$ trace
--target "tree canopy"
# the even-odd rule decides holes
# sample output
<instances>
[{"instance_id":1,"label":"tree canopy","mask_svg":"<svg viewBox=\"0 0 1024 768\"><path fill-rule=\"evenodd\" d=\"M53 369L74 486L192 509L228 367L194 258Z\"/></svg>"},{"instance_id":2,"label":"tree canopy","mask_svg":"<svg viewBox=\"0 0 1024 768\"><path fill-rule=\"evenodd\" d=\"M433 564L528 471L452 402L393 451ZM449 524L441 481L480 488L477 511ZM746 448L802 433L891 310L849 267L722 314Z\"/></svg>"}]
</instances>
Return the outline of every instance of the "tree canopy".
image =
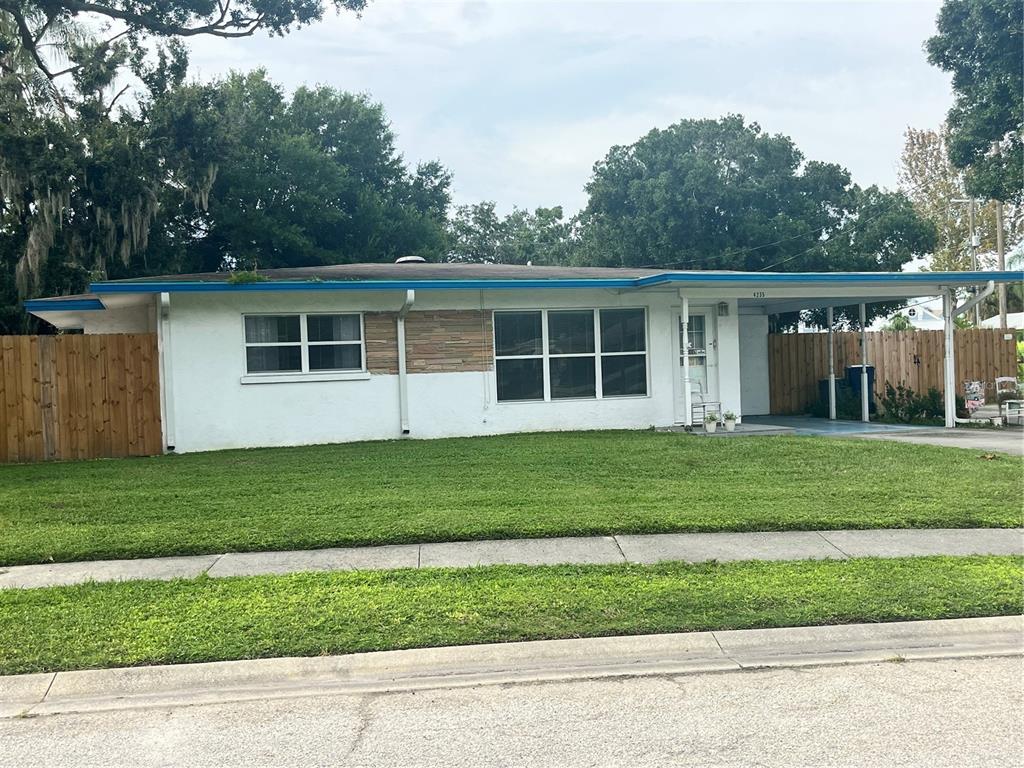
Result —
<instances>
[{"instance_id":1,"label":"tree canopy","mask_svg":"<svg viewBox=\"0 0 1024 768\"><path fill-rule=\"evenodd\" d=\"M247 37L262 29L273 35L281 35L322 18L326 8L359 12L366 6L367 0L0 0L0 17L5 17L11 29L4 45L20 48L22 54L49 80L77 71L80 67L104 62L119 66L127 55L142 56L146 52L142 42L147 38L186 38L204 35L224 38ZM104 38L90 39L78 24L80 17L97 17L107 22L108 33ZM54 57L46 49L60 47L62 57ZM60 64L58 58L68 59Z\"/></svg>"},{"instance_id":2,"label":"tree canopy","mask_svg":"<svg viewBox=\"0 0 1024 768\"><path fill-rule=\"evenodd\" d=\"M191 271L390 260L400 255L419 254L438 260L446 255L450 173L436 161L408 169L395 147L394 136L382 106L365 97L326 88L299 88L289 97L261 71L232 75L211 83L184 83L184 70L166 61L144 72L148 84L131 107L111 109L107 97L109 82L76 80L67 113L40 108L21 98L17 82L0 77L0 314L0 333L21 330L28 321L17 305L20 296L74 294L96 279Z\"/></svg>"},{"instance_id":3,"label":"tree canopy","mask_svg":"<svg viewBox=\"0 0 1024 768\"><path fill-rule=\"evenodd\" d=\"M929 252L935 241L934 227L917 215L905 195L852 184L848 171L835 164L807 160L787 136L766 134L756 123L746 124L741 116L733 115L717 120L683 120L665 129L652 131L630 146L616 146L597 164L587 189L590 201L580 217L581 242L576 261L617 266L661 266L690 269L767 270L781 271L898 270L911 258Z\"/></svg>"},{"instance_id":4,"label":"tree canopy","mask_svg":"<svg viewBox=\"0 0 1024 768\"><path fill-rule=\"evenodd\" d=\"M957 271L971 269L970 236L968 206L964 201L968 196L962 173L951 164L947 150L947 130L922 130L907 128L899 171L900 186L912 201L918 213L936 227L938 238L928 265L928 269ZM979 252L982 266L994 266L989 263L996 246L996 203L989 201L978 205L976 211L976 228L980 241ZM1004 227L1007 250L1013 252L1024 239L1024 207L1010 204L1004 206Z\"/></svg>"},{"instance_id":5,"label":"tree canopy","mask_svg":"<svg viewBox=\"0 0 1024 768\"><path fill-rule=\"evenodd\" d=\"M1020 0L945 0L937 20L937 34L927 41L926 49L931 63L952 74L955 101L948 115L950 159L957 168L965 169L967 189L971 195L1017 203L1024 202L1024 79L1021 60L1024 38Z\"/></svg>"},{"instance_id":6,"label":"tree canopy","mask_svg":"<svg viewBox=\"0 0 1024 768\"><path fill-rule=\"evenodd\" d=\"M457 208L450 224L450 261L484 263L554 265L570 262L573 246L571 221L565 219L561 206L538 208L533 212L514 208L512 212L500 217L492 200L471 205L464 205Z\"/></svg>"}]
</instances>

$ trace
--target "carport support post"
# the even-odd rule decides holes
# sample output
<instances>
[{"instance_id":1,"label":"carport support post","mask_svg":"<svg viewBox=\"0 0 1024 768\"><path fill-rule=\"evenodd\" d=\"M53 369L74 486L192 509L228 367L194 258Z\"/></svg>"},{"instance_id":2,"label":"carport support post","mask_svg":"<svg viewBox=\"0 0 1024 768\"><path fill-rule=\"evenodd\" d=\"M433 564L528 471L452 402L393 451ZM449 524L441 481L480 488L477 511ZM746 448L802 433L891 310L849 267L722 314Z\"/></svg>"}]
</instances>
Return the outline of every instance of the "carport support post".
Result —
<instances>
[{"instance_id":1,"label":"carport support post","mask_svg":"<svg viewBox=\"0 0 1024 768\"><path fill-rule=\"evenodd\" d=\"M861 388L861 420L866 423L870 421L870 394L868 390L867 347L866 305L862 303L859 306L859 316L861 328L861 370L860 374Z\"/></svg>"},{"instance_id":2,"label":"carport support post","mask_svg":"<svg viewBox=\"0 0 1024 768\"><path fill-rule=\"evenodd\" d=\"M828 341L829 389L828 388L829 404L829 420L836 420L837 416L836 409L836 386L834 352L834 336L833 332L834 320L834 308L830 305L827 309Z\"/></svg>"},{"instance_id":3,"label":"carport support post","mask_svg":"<svg viewBox=\"0 0 1024 768\"><path fill-rule=\"evenodd\" d=\"M682 358L684 421L685 426L692 427L692 399L688 345L688 326L689 304L688 297L683 295L680 325L680 351Z\"/></svg>"},{"instance_id":4,"label":"carport support post","mask_svg":"<svg viewBox=\"0 0 1024 768\"><path fill-rule=\"evenodd\" d=\"M955 398L956 394L955 373L954 343L954 322L953 305L954 299L951 290L947 288L943 290L942 299L943 305L944 339L944 418L946 428L955 428L956 408Z\"/></svg>"}]
</instances>

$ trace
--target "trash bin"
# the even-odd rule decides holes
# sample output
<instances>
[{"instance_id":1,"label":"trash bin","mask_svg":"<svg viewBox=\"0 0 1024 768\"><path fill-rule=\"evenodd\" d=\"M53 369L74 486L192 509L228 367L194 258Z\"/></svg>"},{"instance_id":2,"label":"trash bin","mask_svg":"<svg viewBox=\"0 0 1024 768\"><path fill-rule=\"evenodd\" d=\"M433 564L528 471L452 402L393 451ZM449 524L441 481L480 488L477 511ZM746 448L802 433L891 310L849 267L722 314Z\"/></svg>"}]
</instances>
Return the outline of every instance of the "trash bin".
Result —
<instances>
[{"instance_id":1,"label":"trash bin","mask_svg":"<svg viewBox=\"0 0 1024 768\"><path fill-rule=\"evenodd\" d=\"M858 399L861 397L861 370L863 366L859 365L849 365L845 369L846 382ZM875 369L873 365L867 365L868 392L869 394L869 413L875 413L877 409L875 401Z\"/></svg>"}]
</instances>

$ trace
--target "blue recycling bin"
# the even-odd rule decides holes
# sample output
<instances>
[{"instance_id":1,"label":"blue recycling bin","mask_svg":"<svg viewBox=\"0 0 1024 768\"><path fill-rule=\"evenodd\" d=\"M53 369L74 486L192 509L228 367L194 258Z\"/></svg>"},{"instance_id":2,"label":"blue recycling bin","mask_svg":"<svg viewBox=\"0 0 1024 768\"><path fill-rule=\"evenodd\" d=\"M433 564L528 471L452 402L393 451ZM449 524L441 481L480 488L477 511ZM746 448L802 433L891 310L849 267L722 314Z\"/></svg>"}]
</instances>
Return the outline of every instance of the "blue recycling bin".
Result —
<instances>
[{"instance_id":1,"label":"blue recycling bin","mask_svg":"<svg viewBox=\"0 0 1024 768\"><path fill-rule=\"evenodd\" d=\"M861 370L863 366L859 365L850 365L845 368L845 377L848 385L858 399L861 397ZM873 365L866 365L867 373L869 400L869 413L875 413L877 409L875 401L875 369Z\"/></svg>"}]
</instances>

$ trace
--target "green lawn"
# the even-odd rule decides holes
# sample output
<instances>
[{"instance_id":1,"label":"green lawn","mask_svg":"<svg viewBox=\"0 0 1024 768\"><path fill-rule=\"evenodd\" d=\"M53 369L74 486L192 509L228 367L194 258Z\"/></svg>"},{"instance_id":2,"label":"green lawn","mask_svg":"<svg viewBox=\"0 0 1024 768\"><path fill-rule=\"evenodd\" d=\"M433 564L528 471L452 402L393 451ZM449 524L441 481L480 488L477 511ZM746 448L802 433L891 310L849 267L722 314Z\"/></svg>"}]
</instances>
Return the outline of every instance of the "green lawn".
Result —
<instances>
[{"instance_id":1,"label":"green lawn","mask_svg":"<svg viewBox=\"0 0 1024 768\"><path fill-rule=\"evenodd\" d=\"M800 437L713 439L653 432L583 432L422 441L400 441L0 467L0 564L471 539L629 533L902 527L1010 527L1022 524L1020 459L1003 456L984 461L976 451L882 442Z\"/></svg>"},{"instance_id":2,"label":"green lawn","mask_svg":"<svg viewBox=\"0 0 1024 768\"><path fill-rule=\"evenodd\" d=\"M337 653L475 643L626 634L1001 615L1021 612L1024 559L1011 557L932 557L883 560L822 561L542 567L504 566L486 568L325 573L166 582L127 582L0 592L0 674L101 667Z\"/></svg>"}]
</instances>

